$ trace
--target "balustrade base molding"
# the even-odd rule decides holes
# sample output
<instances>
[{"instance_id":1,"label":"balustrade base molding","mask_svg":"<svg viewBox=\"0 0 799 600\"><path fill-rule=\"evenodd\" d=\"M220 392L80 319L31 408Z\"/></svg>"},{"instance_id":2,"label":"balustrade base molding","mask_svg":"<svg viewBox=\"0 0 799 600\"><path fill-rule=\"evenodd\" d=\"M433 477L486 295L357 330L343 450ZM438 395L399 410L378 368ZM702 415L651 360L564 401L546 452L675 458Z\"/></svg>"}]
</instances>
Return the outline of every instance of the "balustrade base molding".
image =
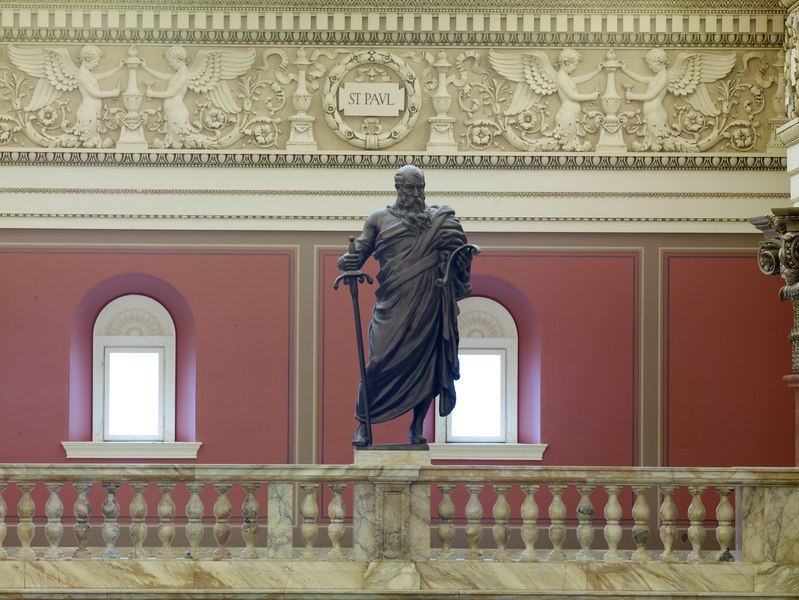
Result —
<instances>
[{"instance_id":1,"label":"balustrade base molding","mask_svg":"<svg viewBox=\"0 0 799 600\"><path fill-rule=\"evenodd\" d=\"M389 598L503 598L572 599L589 598L672 599L739 598L776 599L796 598L799 593L799 567L758 565L741 563L699 564L679 563L609 564L596 561L547 563L451 561L375 561L183 560L124 559L112 561L89 560L81 561L0 561L0 598L134 598L138 599L191 598L307 599L362 598L378 599Z\"/></svg>"}]
</instances>

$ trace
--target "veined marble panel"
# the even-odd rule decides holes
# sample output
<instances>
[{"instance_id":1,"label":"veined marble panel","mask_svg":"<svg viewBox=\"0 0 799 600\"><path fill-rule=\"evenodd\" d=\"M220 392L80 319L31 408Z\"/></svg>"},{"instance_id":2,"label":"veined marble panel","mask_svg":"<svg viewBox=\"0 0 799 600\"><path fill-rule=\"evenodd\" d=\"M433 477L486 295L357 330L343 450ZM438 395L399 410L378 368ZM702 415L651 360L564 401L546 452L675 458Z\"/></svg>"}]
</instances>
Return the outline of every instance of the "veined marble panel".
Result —
<instances>
[{"instance_id":1,"label":"veined marble panel","mask_svg":"<svg viewBox=\"0 0 799 600\"><path fill-rule=\"evenodd\" d=\"M24 584L24 563L16 561L0 560L0 584L0 588L6 587L9 588L21 588ZM2 592L0 592L0 597L2 597Z\"/></svg>"},{"instance_id":2,"label":"veined marble panel","mask_svg":"<svg viewBox=\"0 0 799 600\"><path fill-rule=\"evenodd\" d=\"M121 589L140 588L147 589L158 588L174 590L179 589L192 589L197 587L196 564L190 561L128 560L70 560L48 561L27 561L24 566L24 588L90 589Z\"/></svg>"},{"instance_id":3,"label":"veined marble panel","mask_svg":"<svg viewBox=\"0 0 799 600\"><path fill-rule=\"evenodd\" d=\"M243 561L239 562L215 561L199 561L194 564L194 587L202 589L232 589L239 588L262 589L274 589L281 590L288 587L291 563L283 561Z\"/></svg>"},{"instance_id":4,"label":"veined marble panel","mask_svg":"<svg viewBox=\"0 0 799 600\"><path fill-rule=\"evenodd\" d=\"M799 564L799 489L788 487L764 487L758 488L744 487L742 493L742 498L739 513L743 518L742 536L743 558L748 561L784 564Z\"/></svg>"},{"instance_id":5,"label":"veined marble panel","mask_svg":"<svg viewBox=\"0 0 799 600\"><path fill-rule=\"evenodd\" d=\"M767 566L763 565L757 571L754 580L754 591L762 593L793 593L799 597L799 567L791 566Z\"/></svg>"},{"instance_id":6,"label":"veined marble panel","mask_svg":"<svg viewBox=\"0 0 799 600\"><path fill-rule=\"evenodd\" d=\"M588 563L586 567L587 589L598 590L617 590L692 592L733 592L754 589L754 582L756 567L750 564L722 563L710 563L701 565L670 563L632 565L628 563L624 564Z\"/></svg>"},{"instance_id":7,"label":"veined marble panel","mask_svg":"<svg viewBox=\"0 0 799 600\"><path fill-rule=\"evenodd\" d=\"M249 593L254 597L339 598L369 590L369 598L397 597L442 598L454 594L496 594L490 597L514 598L537 590L536 598L580 598L598 595L606 598L614 593L623 598L714 598L745 597L762 599L798 597L799 591L799 567L755 565L747 563L651 564L586 562L500 563L462 560L444 561L303 561L182 560L123 560L0 561L0 598L35 597L39 598L88 597L104 594L120 599L131 593L138 598L161 598L165 595L184 594L188 597L235 597Z\"/></svg>"},{"instance_id":8,"label":"veined marble panel","mask_svg":"<svg viewBox=\"0 0 799 600\"><path fill-rule=\"evenodd\" d=\"M563 563L490 563L479 561L457 561L441 560L418 564L423 589L444 590L586 590L588 582L585 570L578 565Z\"/></svg>"}]
</instances>

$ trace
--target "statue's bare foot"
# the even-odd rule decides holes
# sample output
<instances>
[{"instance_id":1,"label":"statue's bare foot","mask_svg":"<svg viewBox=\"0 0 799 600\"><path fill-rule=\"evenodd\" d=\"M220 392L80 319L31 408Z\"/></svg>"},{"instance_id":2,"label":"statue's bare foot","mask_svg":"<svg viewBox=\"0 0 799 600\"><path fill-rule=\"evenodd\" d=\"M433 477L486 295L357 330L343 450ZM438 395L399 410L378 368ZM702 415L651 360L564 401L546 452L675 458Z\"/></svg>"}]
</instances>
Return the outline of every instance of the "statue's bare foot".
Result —
<instances>
[{"instance_id":1,"label":"statue's bare foot","mask_svg":"<svg viewBox=\"0 0 799 600\"><path fill-rule=\"evenodd\" d=\"M356 429L354 437L352 441L353 446L367 446L367 434L366 427L364 423L360 423Z\"/></svg>"},{"instance_id":2,"label":"statue's bare foot","mask_svg":"<svg viewBox=\"0 0 799 600\"><path fill-rule=\"evenodd\" d=\"M421 425L416 425L412 424L409 430L409 444L423 444L427 443L427 441L423 434L422 427Z\"/></svg>"}]
</instances>

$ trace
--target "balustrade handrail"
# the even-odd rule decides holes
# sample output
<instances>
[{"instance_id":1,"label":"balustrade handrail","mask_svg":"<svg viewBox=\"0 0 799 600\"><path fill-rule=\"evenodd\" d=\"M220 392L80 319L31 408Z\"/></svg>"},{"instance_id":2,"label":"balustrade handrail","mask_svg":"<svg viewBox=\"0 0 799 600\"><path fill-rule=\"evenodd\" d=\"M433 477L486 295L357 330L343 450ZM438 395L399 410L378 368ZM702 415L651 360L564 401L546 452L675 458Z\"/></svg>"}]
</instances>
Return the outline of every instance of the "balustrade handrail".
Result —
<instances>
[{"instance_id":1,"label":"balustrade handrail","mask_svg":"<svg viewBox=\"0 0 799 600\"><path fill-rule=\"evenodd\" d=\"M418 482L423 483L435 483L445 481L463 483L477 483L489 480L494 483L543 483L615 485L646 484L669 484L684 486L699 483L716 486L786 486L799 484L799 469L776 467L762 468L740 467L542 467L516 466L470 466L466 467L447 465L443 466L422 467Z\"/></svg>"},{"instance_id":2,"label":"balustrade handrail","mask_svg":"<svg viewBox=\"0 0 799 600\"><path fill-rule=\"evenodd\" d=\"M47 464L41 463L17 464L0 464L0 482L130 481L135 482L169 481L180 482L257 482L300 483L321 481L351 483L390 479L432 484L441 482L464 483L496 482L501 483L633 484L662 484L689 485L701 482L708 485L727 486L781 486L796 485L799 481L799 469L776 467L761 468L739 467L543 467L539 466L451 465L418 466L414 465L359 466L349 465L255 465L233 464L200 465L184 464L117 463Z\"/></svg>"}]
</instances>

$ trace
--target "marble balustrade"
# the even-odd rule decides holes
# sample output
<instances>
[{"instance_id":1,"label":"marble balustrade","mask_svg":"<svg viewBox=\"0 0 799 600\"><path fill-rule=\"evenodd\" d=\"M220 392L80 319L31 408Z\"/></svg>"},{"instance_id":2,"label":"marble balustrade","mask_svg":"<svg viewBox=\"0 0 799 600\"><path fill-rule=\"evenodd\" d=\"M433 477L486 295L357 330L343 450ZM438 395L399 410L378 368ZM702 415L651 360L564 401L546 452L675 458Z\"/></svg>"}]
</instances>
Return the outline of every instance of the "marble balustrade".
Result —
<instances>
[{"instance_id":1,"label":"marble balustrade","mask_svg":"<svg viewBox=\"0 0 799 600\"><path fill-rule=\"evenodd\" d=\"M352 465L133 465L105 464L55 465L0 465L0 558L21 561L89 558L110 561L130 558L299 561L374 560L510 562L697 563L724 562L799 565L799 471L794 469L676 468L560 468L508 466Z\"/></svg>"}]
</instances>

